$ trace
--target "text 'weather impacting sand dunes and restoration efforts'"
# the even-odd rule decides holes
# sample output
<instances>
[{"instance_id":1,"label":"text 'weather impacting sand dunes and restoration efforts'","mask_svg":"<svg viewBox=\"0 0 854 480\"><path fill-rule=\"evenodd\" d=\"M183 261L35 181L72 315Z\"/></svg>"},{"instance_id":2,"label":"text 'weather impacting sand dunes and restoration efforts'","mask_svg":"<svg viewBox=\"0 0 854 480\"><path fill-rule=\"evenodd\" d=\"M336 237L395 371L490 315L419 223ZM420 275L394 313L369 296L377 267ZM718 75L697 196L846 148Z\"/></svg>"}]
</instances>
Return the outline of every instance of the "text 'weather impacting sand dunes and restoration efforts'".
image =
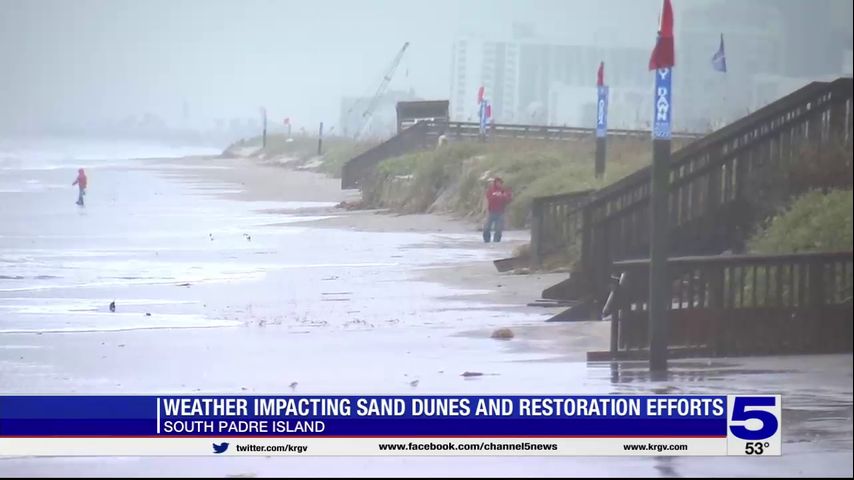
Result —
<instances>
[{"instance_id":1,"label":"text 'weather impacting sand dunes and restoration efforts'","mask_svg":"<svg viewBox=\"0 0 854 480\"><path fill-rule=\"evenodd\" d=\"M0 396L0 455L209 455L238 454L363 455L685 455L689 456L728 455L780 455L781 434L781 401L779 396L615 396L422 396Z\"/></svg>"}]
</instances>

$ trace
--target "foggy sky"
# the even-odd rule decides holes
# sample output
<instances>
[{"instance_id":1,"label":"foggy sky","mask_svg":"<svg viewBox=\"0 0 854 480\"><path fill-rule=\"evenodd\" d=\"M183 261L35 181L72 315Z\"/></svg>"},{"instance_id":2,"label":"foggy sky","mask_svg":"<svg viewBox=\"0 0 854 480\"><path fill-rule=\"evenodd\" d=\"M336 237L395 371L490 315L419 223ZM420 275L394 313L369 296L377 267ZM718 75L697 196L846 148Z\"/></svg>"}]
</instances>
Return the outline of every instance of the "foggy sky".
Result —
<instances>
[{"instance_id":1,"label":"foggy sky","mask_svg":"<svg viewBox=\"0 0 854 480\"><path fill-rule=\"evenodd\" d=\"M498 40L509 40L512 22L526 22L545 40L581 44L602 43L652 48L661 0L437 0L421 1L399 0L174 0L0 0L0 127L69 122L82 125L95 121L151 112L173 123L181 119L182 105L186 101L194 125L209 125L215 118L252 117L264 105L274 120L290 116L298 126L314 126L320 121L337 124L341 96L373 94L391 60L406 40L412 43L389 88L415 91L421 98L448 98L451 44L457 35L472 34Z\"/></svg>"},{"instance_id":2,"label":"foggy sky","mask_svg":"<svg viewBox=\"0 0 854 480\"><path fill-rule=\"evenodd\" d=\"M299 125L314 125L319 121L337 122L341 96L373 94L391 60L406 40L412 43L389 88L413 90L423 98L448 98L451 43L456 35L471 33L507 40L512 22L529 22L540 36L562 41L589 41L598 26L622 24L622 41L651 43L650 32L656 20L659 0L620 0L607 2L612 12L605 16L601 2L553 0L408 1L404 0L187 1L101 0L34 1L0 0L0 100L4 112L0 125L87 121L151 112L173 121L179 119L185 100L195 124L219 118L250 117L264 104L272 117L290 116Z\"/></svg>"}]
</instances>

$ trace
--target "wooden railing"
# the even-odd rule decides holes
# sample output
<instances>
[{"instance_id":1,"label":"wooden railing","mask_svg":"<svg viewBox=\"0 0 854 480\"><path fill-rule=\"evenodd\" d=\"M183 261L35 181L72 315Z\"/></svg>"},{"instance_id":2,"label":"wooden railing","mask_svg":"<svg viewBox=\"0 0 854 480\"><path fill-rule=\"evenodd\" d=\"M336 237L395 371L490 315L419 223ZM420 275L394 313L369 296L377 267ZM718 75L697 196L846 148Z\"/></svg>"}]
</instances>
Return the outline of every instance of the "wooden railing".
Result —
<instances>
[{"instance_id":1,"label":"wooden railing","mask_svg":"<svg viewBox=\"0 0 854 480\"><path fill-rule=\"evenodd\" d=\"M740 255L672 258L668 262L668 273L671 285L671 309L668 316L669 347L675 350L684 349L711 355L738 355L796 353L852 352L852 252L782 255ZM649 294L649 260L628 260L614 263L613 272L625 275L614 300L616 307L611 326L611 352L615 356L621 352L642 351L648 348L649 319L647 309Z\"/></svg>"},{"instance_id":2,"label":"wooden railing","mask_svg":"<svg viewBox=\"0 0 854 480\"><path fill-rule=\"evenodd\" d=\"M572 215L572 212L581 207L591 196L593 189L578 192L534 198L531 207L531 232L530 253L532 266L540 267L544 257L560 251L580 242L582 231L582 222L580 216Z\"/></svg>"},{"instance_id":3,"label":"wooden railing","mask_svg":"<svg viewBox=\"0 0 854 480\"><path fill-rule=\"evenodd\" d=\"M670 250L673 255L719 253L741 243L752 221L745 200L746 180L761 167L773 166L798 154L804 145L823 146L835 141L851 146L852 112L852 79L844 78L830 83L815 82L673 153L670 180ZM595 298L603 299L607 294L611 264L616 260L645 257L649 251L649 215L650 169L645 168L593 194L583 207L572 211L567 222L582 225L582 270L588 284L593 285Z\"/></svg>"},{"instance_id":4,"label":"wooden railing","mask_svg":"<svg viewBox=\"0 0 854 480\"><path fill-rule=\"evenodd\" d=\"M536 140L576 140L584 138L592 138L595 132L593 128L568 127L564 126L531 125L516 124L490 124L487 129L487 137L510 138L518 138ZM443 132L452 139L476 139L480 137L480 125L476 122L464 122L453 121L449 122L428 122L430 133L438 135ZM609 136L622 137L638 137L649 138L651 135L649 130L608 129ZM683 139L693 139L703 137L701 133L674 132L674 138Z\"/></svg>"}]
</instances>

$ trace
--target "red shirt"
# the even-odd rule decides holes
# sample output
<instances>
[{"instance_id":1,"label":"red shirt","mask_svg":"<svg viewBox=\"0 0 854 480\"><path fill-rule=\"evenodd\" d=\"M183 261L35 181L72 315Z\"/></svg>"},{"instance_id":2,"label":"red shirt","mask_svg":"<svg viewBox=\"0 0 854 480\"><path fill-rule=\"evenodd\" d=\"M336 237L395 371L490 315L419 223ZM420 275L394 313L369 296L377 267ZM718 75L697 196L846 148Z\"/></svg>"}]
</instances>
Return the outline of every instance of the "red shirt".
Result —
<instances>
[{"instance_id":1,"label":"red shirt","mask_svg":"<svg viewBox=\"0 0 854 480\"><path fill-rule=\"evenodd\" d=\"M498 186L493 183L486 192L486 196L488 205L488 211L491 213L503 213L507 205L512 199L512 192L508 189Z\"/></svg>"},{"instance_id":2,"label":"red shirt","mask_svg":"<svg viewBox=\"0 0 854 480\"><path fill-rule=\"evenodd\" d=\"M74 183L75 185L79 185L79 187L83 189L87 188L87 178L84 172L79 172L77 178Z\"/></svg>"}]
</instances>

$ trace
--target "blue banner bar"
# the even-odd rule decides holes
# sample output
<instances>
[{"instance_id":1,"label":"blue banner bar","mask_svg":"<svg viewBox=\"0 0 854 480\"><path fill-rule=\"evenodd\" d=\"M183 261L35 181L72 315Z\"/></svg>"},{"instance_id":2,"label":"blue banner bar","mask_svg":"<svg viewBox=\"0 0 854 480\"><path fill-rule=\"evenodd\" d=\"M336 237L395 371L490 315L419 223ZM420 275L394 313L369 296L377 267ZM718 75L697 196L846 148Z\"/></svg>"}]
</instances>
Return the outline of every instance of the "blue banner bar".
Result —
<instances>
[{"instance_id":1,"label":"blue banner bar","mask_svg":"<svg viewBox=\"0 0 854 480\"><path fill-rule=\"evenodd\" d=\"M605 137L607 134L607 121L608 99L608 87L603 85L597 86L597 112L596 135L597 138Z\"/></svg>"},{"instance_id":2,"label":"blue banner bar","mask_svg":"<svg viewBox=\"0 0 854 480\"><path fill-rule=\"evenodd\" d=\"M671 118L672 120L672 68L663 68L655 71L655 88L654 117L652 133L654 139L670 140L672 131Z\"/></svg>"},{"instance_id":3,"label":"blue banner bar","mask_svg":"<svg viewBox=\"0 0 854 480\"><path fill-rule=\"evenodd\" d=\"M726 436L727 397L721 396L246 396L0 396L0 437L81 436L141 437L146 436L314 436L322 437L513 436L523 437L556 436L630 437L635 436Z\"/></svg>"}]
</instances>

